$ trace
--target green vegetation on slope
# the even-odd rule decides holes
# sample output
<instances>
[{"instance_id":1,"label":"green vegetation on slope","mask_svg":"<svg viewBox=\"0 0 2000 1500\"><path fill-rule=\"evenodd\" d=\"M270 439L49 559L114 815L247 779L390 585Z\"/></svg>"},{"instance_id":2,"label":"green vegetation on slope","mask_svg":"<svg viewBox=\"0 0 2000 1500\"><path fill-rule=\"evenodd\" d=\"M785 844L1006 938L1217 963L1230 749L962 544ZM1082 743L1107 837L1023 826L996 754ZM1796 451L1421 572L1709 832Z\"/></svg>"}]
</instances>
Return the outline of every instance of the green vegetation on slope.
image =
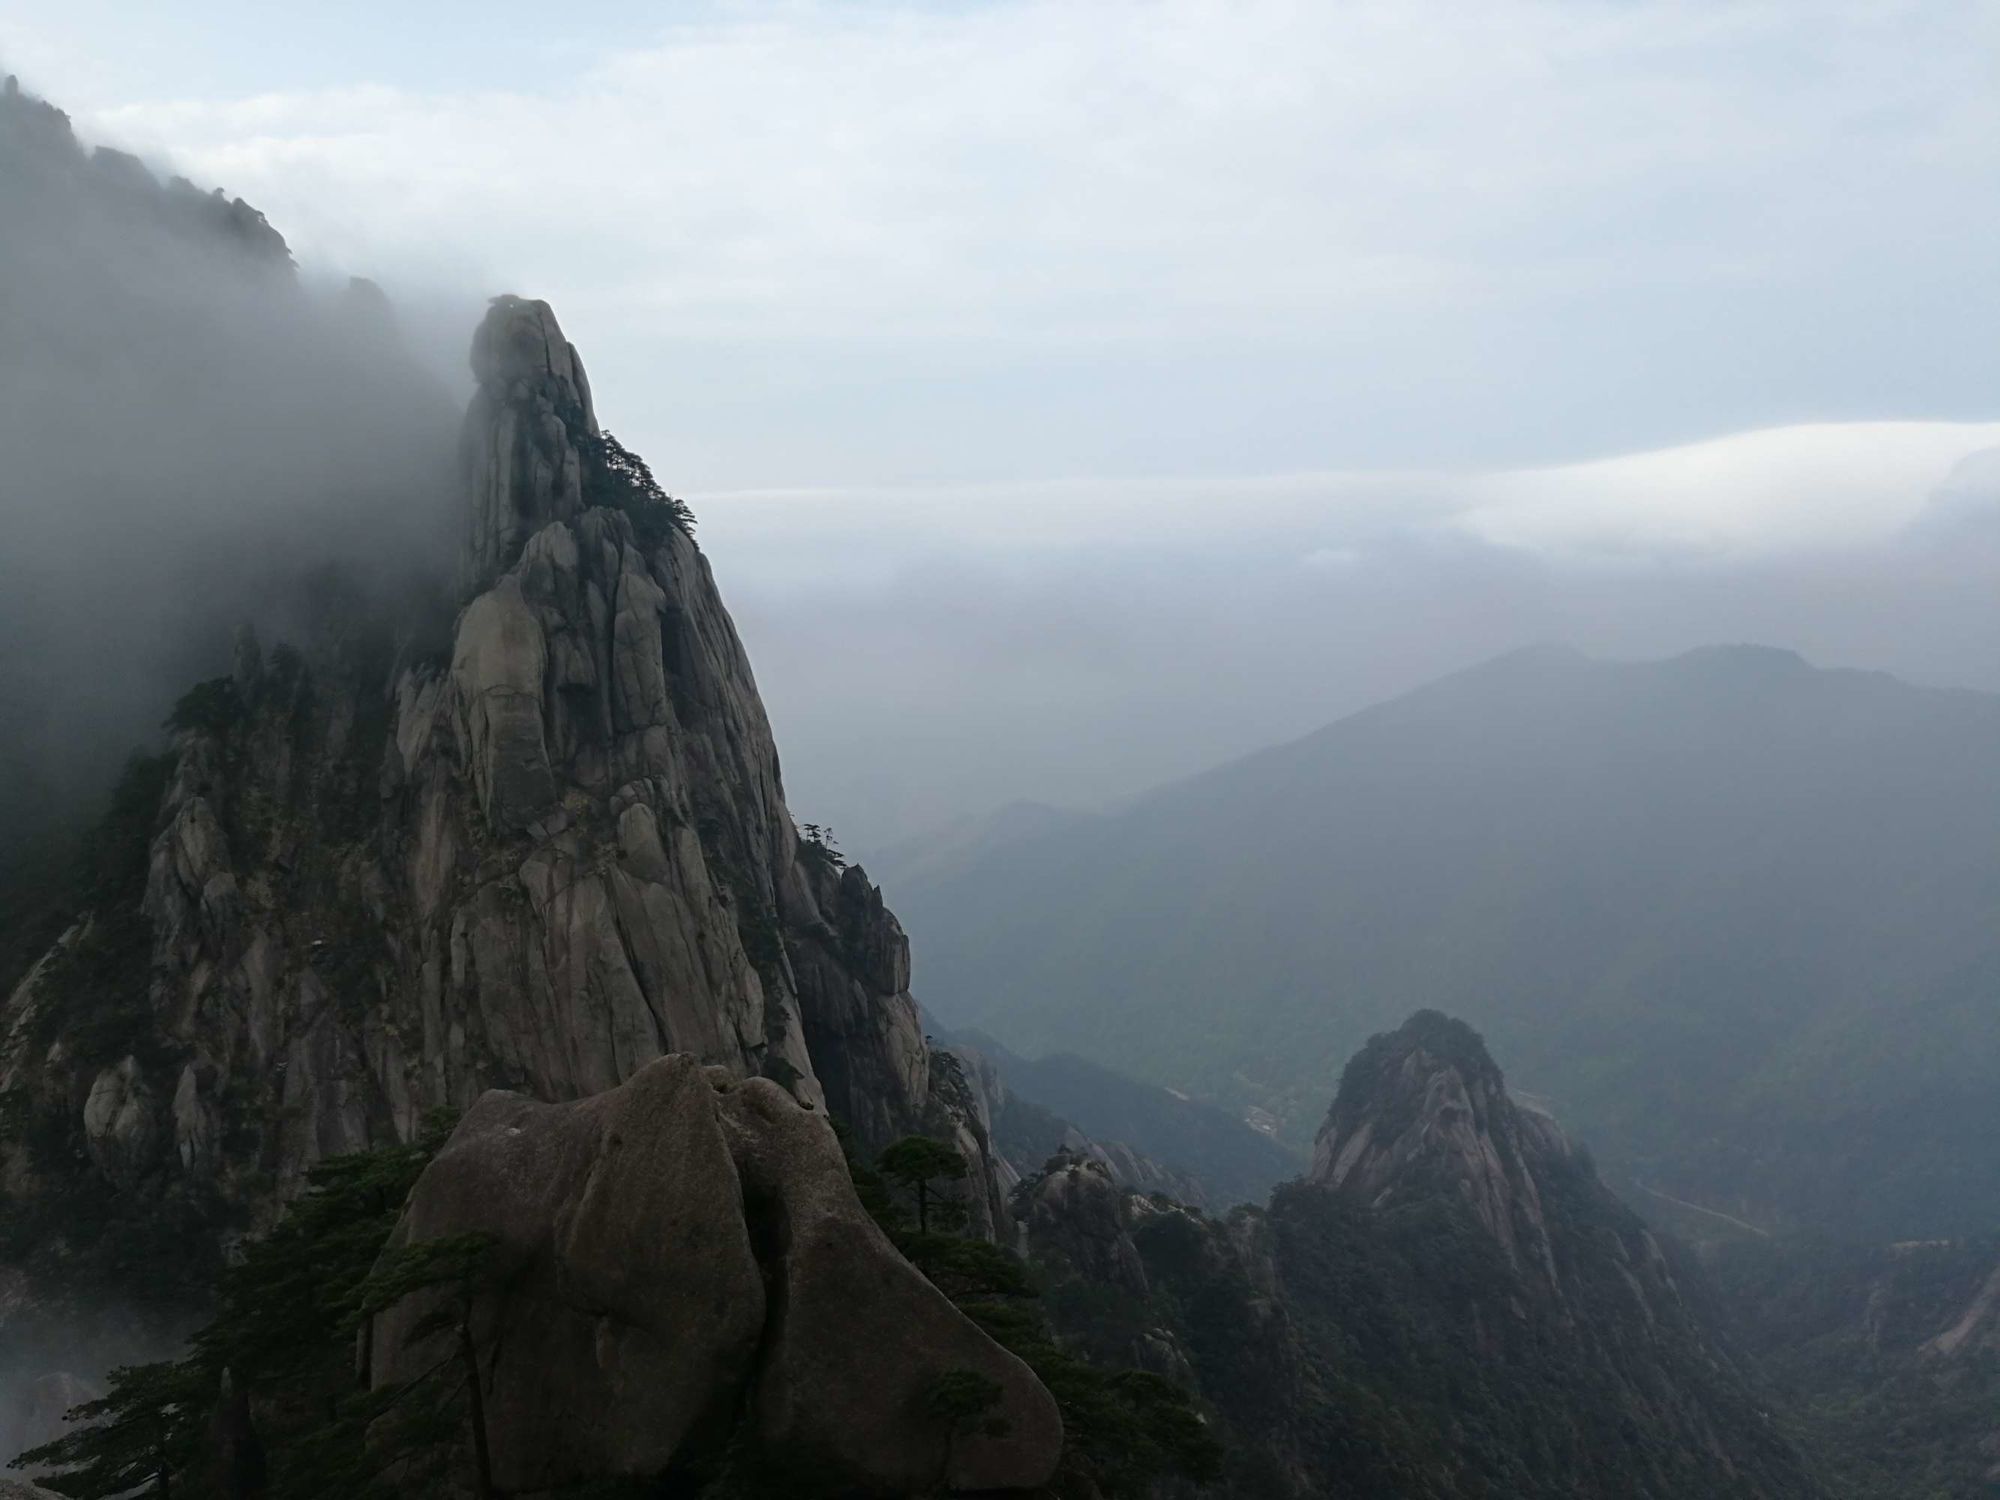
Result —
<instances>
[{"instance_id":1,"label":"green vegetation on slope","mask_svg":"<svg viewBox=\"0 0 2000 1500\"><path fill-rule=\"evenodd\" d=\"M1815 670L1787 653L1734 647L1648 664L1606 664L1551 650L1514 655L1143 799L1116 815L1072 821L1001 846L893 897L917 941L923 991L946 1025L979 1026L1021 1052L1073 1051L1234 1107L1268 1107L1298 1144L1317 1126L1324 1084L1366 1037L1421 1005L1463 1016L1492 1037L1518 1086L1550 1102L1620 1173L1761 1225L1818 1224L1886 1238L1979 1231L2000 1220L2000 1094L1990 1083L2000 1064L2000 799L2000 698L1914 688L1879 675Z\"/></svg>"},{"instance_id":2,"label":"green vegetation on slope","mask_svg":"<svg viewBox=\"0 0 2000 1500\"><path fill-rule=\"evenodd\" d=\"M446 1132L436 1120L418 1142L325 1160L312 1170L309 1188L268 1236L250 1242L215 1284L212 1316L193 1336L185 1357L115 1370L108 1394L77 1409L71 1431L16 1461L53 1471L39 1482L80 1500L103 1500L133 1492L217 1497L266 1492L275 1500L393 1500L469 1483L474 1494L489 1494L471 1334L473 1301L489 1271L485 1236L459 1236L387 1248L404 1199ZM1092 1366L1061 1346L1036 1308L1035 1283L1018 1257L992 1243L951 1232L965 1218L954 1188L968 1175L964 1158L938 1141L913 1136L884 1152L879 1168L852 1168L861 1199L903 1253L992 1336L1027 1362L1055 1395L1065 1421L1062 1493L1139 1498L1162 1477L1203 1480L1217 1471L1218 1449L1185 1391L1147 1372ZM738 1435L697 1462L651 1480L588 1485L578 1495L759 1500L837 1493L784 1454L758 1449ZM413 1339L456 1329L463 1362L448 1358L414 1381L371 1388L373 1315L419 1293L435 1308L410 1332ZM955 1372L933 1391L932 1412L955 1433L975 1431L995 1394L972 1372Z\"/></svg>"},{"instance_id":3,"label":"green vegetation on slope","mask_svg":"<svg viewBox=\"0 0 2000 1500\"><path fill-rule=\"evenodd\" d=\"M995 1340L1028 1364L1056 1399L1064 1424L1064 1451L1054 1488L1063 1496L1145 1497L1160 1480L1206 1482L1221 1473L1222 1451L1184 1389L1152 1372L1124 1367L1121 1360L1084 1358L1059 1338L1040 1305L1039 1281L1013 1251L989 1242L927 1228L932 1223L964 1223L964 1213L939 1215L937 1195L949 1206L951 1184L965 1180L967 1164L950 1148L929 1138L913 1137L892 1145L872 1168L850 1157L850 1171L862 1202L905 1256Z\"/></svg>"},{"instance_id":4,"label":"green vegetation on slope","mask_svg":"<svg viewBox=\"0 0 2000 1500\"><path fill-rule=\"evenodd\" d=\"M1199 1182L1211 1207L1224 1208L1245 1202L1262 1203L1277 1184L1297 1174L1304 1164L1303 1153L1265 1135L1207 1101L1185 1097L1076 1055L1057 1053L1030 1060L1013 1053L979 1032L944 1035L947 1045L968 1045L996 1066L1009 1095L1007 1110L996 1126L996 1142L1011 1159L1037 1164L1060 1149L1064 1128L1072 1125L1094 1141L1124 1143L1173 1171L1188 1174Z\"/></svg>"},{"instance_id":5,"label":"green vegetation on slope","mask_svg":"<svg viewBox=\"0 0 2000 1500\"><path fill-rule=\"evenodd\" d=\"M1648 1230L1598 1179L1588 1156L1506 1096L1482 1038L1462 1021L1420 1011L1395 1031L1374 1037L1347 1067L1331 1113L1349 1175L1320 1173L1277 1190L1267 1210L1240 1209L1224 1220L1120 1192L1097 1164L1065 1156L1017 1191L1028 1242L1056 1279L1050 1301L1064 1330L1101 1354L1133 1349L1169 1368L1184 1364L1227 1427L1232 1495L1334 1500L1381 1496L1574 1500L1600 1496L1804 1500L1828 1493L1728 1347L1702 1297L1702 1275Z\"/></svg>"},{"instance_id":6,"label":"green vegetation on slope","mask_svg":"<svg viewBox=\"0 0 2000 1500\"><path fill-rule=\"evenodd\" d=\"M1824 1240L1733 1243L1716 1254L1712 1270L1721 1305L1809 1448L1822 1455L1842 1500L1989 1500L2000 1493L2000 1308L1987 1303L1985 1318L1977 1316L1982 1294L2000 1284L2000 1236L1865 1247ZM1964 1322L1966 1336L1946 1351L1931 1342Z\"/></svg>"},{"instance_id":7,"label":"green vegetation on slope","mask_svg":"<svg viewBox=\"0 0 2000 1500\"><path fill-rule=\"evenodd\" d=\"M115 1370L108 1395L77 1410L82 1426L16 1462L54 1468L42 1484L85 1500L124 1494L142 1483L162 1494L223 1494L208 1483L218 1465L225 1370L234 1389L256 1404L260 1465L270 1474L277 1500L388 1495L403 1467L455 1428L458 1397L436 1382L418 1390L368 1391L365 1344L358 1370L355 1337L377 1295L378 1262L407 1192L443 1137L435 1128L418 1143L324 1161L313 1170L309 1188L270 1235L246 1244L242 1261L222 1272L215 1289L215 1311L184 1358ZM370 1444L370 1424L398 1409L423 1415L394 1441Z\"/></svg>"}]
</instances>

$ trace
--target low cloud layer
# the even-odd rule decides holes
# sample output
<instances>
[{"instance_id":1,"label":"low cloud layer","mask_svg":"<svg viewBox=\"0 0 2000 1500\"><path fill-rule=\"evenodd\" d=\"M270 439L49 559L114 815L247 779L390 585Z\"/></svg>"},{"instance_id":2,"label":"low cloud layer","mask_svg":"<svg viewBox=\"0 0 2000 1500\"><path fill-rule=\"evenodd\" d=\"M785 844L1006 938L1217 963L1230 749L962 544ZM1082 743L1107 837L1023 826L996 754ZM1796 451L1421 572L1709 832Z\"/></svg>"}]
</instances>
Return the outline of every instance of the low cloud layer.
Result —
<instances>
[{"instance_id":1,"label":"low cloud layer","mask_svg":"<svg viewBox=\"0 0 2000 1500\"><path fill-rule=\"evenodd\" d=\"M367 589L395 589L436 568L450 513L449 471L455 418L449 398L401 354L388 305L367 286L320 294L300 284L283 241L253 208L180 182L163 183L133 158L76 144L62 115L9 84L0 108L0 372L0 684L0 822L10 830L93 790L134 745L153 738L168 704L197 677L226 669L229 634L240 621L295 631L318 589L341 579Z\"/></svg>"},{"instance_id":2,"label":"low cloud layer","mask_svg":"<svg viewBox=\"0 0 2000 1500\"><path fill-rule=\"evenodd\" d=\"M246 195L313 261L379 274L392 285L548 296L587 359L604 419L695 505L777 720L798 805L864 847L1016 797L1093 802L1258 746L1507 647L1549 638L1629 656L1745 638L1933 681L2000 687L1991 530L2000 295L1987 248L2000 233L2000 98L1990 85L1996 13L1973 0L1714 5L1505 0L1483 7L1019 1L977 7L763 0L571 19L512 0L415 16L388 6L211 33L137 17L112 49L89 0L77 13L0 21L0 48L77 106L90 131ZM60 597L101 617L88 544L63 530ZM402 321L454 360L466 320L419 297ZM145 582L118 587L159 617Z\"/></svg>"},{"instance_id":3,"label":"low cloud layer","mask_svg":"<svg viewBox=\"0 0 2000 1500\"><path fill-rule=\"evenodd\" d=\"M1515 646L1561 640L1607 656L1651 656L1736 640L1793 647L1819 663L1891 670L1925 683L2000 688L2000 424L1860 424L1766 431L1610 461L1532 471L1348 474L1274 478L696 496L704 533L776 717L795 803L865 851L1016 799L1096 804L1316 727L1335 717Z\"/></svg>"}]
</instances>

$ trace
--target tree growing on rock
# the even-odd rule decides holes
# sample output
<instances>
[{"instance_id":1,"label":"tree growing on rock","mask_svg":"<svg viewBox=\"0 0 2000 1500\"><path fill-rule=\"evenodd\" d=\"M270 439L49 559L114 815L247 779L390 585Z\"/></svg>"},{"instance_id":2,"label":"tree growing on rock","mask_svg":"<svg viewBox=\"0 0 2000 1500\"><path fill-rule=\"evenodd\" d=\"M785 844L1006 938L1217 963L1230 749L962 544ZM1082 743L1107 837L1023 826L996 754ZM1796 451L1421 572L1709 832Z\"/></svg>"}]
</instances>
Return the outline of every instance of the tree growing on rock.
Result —
<instances>
[{"instance_id":1,"label":"tree growing on rock","mask_svg":"<svg viewBox=\"0 0 2000 1500\"><path fill-rule=\"evenodd\" d=\"M909 1194L915 1206L919 1235L930 1235L934 1217L939 1227L957 1228L966 1218L965 1205L947 1194L949 1184L965 1181L968 1175L967 1161L960 1152L933 1138L913 1135L898 1141L886 1149L877 1160L881 1172Z\"/></svg>"},{"instance_id":2,"label":"tree growing on rock","mask_svg":"<svg viewBox=\"0 0 2000 1500\"><path fill-rule=\"evenodd\" d=\"M626 448L608 429L592 436L580 415L568 425L584 466L583 484L586 503L622 509L633 522L635 535L644 546L657 547L665 541L670 528L692 538L696 520L686 502L665 492L642 457Z\"/></svg>"},{"instance_id":3,"label":"tree growing on rock","mask_svg":"<svg viewBox=\"0 0 2000 1500\"><path fill-rule=\"evenodd\" d=\"M831 828L812 822L807 822L799 826L799 851L803 860L815 870L830 874L837 874L846 868L847 860L838 847Z\"/></svg>"},{"instance_id":4,"label":"tree growing on rock","mask_svg":"<svg viewBox=\"0 0 2000 1500\"><path fill-rule=\"evenodd\" d=\"M1002 1389L998 1383L977 1371L959 1369L946 1372L936 1380L927 1394L925 1403L927 1414L939 1422L945 1433L944 1459L939 1484L941 1490L949 1487L949 1477L956 1444L965 1437L981 1432L994 1437L1004 1436L1009 1429L1006 1419L992 1415L1002 1399Z\"/></svg>"},{"instance_id":5,"label":"tree growing on rock","mask_svg":"<svg viewBox=\"0 0 2000 1500\"><path fill-rule=\"evenodd\" d=\"M168 1497L203 1492L202 1477L224 1469L239 1474L261 1467L244 1454L245 1424L217 1422L219 1389L247 1415L253 1400L268 1492L280 1500L369 1500L389 1493L384 1469L412 1470L415 1456L450 1458L466 1440L455 1373L464 1366L456 1347L432 1381L371 1391L370 1309L399 1286L430 1291L449 1304L455 1283L474 1271L477 1258L469 1247L445 1247L407 1256L383 1253L408 1190L447 1133L447 1122L436 1118L417 1141L324 1160L310 1173L309 1186L270 1234L245 1244L242 1262L221 1274L211 1320L194 1335L186 1358L115 1370L106 1396L70 1412L71 1430L15 1462L52 1471L36 1482L78 1500L99 1500L143 1492Z\"/></svg>"},{"instance_id":6,"label":"tree growing on rock","mask_svg":"<svg viewBox=\"0 0 2000 1500\"><path fill-rule=\"evenodd\" d=\"M462 1426L469 1432L475 1491L480 1500L492 1500L494 1489L479 1354L473 1327L474 1303L489 1278L496 1241L490 1234L474 1232L412 1243L388 1251L358 1291L355 1316L368 1321L416 1296L428 1301L429 1307L407 1330L404 1341L411 1346L437 1345L444 1351L426 1374L395 1389L384 1401L384 1417L395 1407L390 1442L402 1448L412 1463L448 1450L460 1426L459 1401L464 1403Z\"/></svg>"}]
</instances>

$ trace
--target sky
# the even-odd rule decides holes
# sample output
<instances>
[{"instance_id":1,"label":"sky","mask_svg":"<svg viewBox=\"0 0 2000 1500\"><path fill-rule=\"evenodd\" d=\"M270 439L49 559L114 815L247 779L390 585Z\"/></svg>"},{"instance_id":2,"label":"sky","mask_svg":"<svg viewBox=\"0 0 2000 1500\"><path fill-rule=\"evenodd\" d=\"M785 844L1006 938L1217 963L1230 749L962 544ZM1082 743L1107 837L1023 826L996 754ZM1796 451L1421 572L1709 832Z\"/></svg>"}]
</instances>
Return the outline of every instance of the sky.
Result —
<instances>
[{"instance_id":1,"label":"sky","mask_svg":"<svg viewBox=\"0 0 2000 1500\"><path fill-rule=\"evenodd\" d=\"M2000 288L1989 261L2000 230L2000 8L1987 3L1198 3L838 3L258 6L0 2L0 64L72 113L79 132L251 200L285 233L305 270L372 275L452 379L480 297L503 289L550 299L590 368L602 419L694 505L777 722L794 802L865 849L1014 798L1102 801L1285 736L1498 650L1549 638L1634 655L1747 637L1924 679L2000 688L1986 498L2000 492Z\"/></svg>"}]
</instances>

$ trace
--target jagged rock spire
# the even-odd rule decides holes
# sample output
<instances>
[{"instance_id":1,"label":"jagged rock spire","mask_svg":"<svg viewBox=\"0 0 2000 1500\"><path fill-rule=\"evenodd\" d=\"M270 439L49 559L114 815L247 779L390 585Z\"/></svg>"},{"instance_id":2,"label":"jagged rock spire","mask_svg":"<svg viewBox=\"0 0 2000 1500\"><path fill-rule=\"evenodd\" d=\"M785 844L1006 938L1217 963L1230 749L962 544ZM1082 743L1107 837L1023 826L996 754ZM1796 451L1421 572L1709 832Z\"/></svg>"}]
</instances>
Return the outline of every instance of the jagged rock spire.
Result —
<instances>
[{"instance_id":1,"label":"jagged rock spire","mask_svg":"<svg viewBox=\"0 0 2000 1500\"><path fill-rule=\"evenodd\" d=\"M508 295L495 298L474 337L470 363L478 385L467 414L461 449L468 495L468 527L460 566L461 593L474 592L517 558L526 539L549 522L572 520L584 507L584 445L599 433L583 363L546 302Z\"/></svg>"},{"instance_id":2,"label":"jagged rock spire","mask_svg":"<svg viewBox=\"0 0 2000 1500\"><path fill-rule=\"evenodd\" d=\"M1536 1172L1550 1163L1569 1159L1571 1148L1553 1119L1516 1104L1477 1032L1460 1021L1429 1010L1417 1012L1395 1032L1375 1036L1347 1066L1331 1110L1317 1137L1309 1180L1375 1209L1444 1192L1460 1197L1516 1267L1534 1267L1554 1288L1559 1282Z\"/></svg>"}]
</instances>

